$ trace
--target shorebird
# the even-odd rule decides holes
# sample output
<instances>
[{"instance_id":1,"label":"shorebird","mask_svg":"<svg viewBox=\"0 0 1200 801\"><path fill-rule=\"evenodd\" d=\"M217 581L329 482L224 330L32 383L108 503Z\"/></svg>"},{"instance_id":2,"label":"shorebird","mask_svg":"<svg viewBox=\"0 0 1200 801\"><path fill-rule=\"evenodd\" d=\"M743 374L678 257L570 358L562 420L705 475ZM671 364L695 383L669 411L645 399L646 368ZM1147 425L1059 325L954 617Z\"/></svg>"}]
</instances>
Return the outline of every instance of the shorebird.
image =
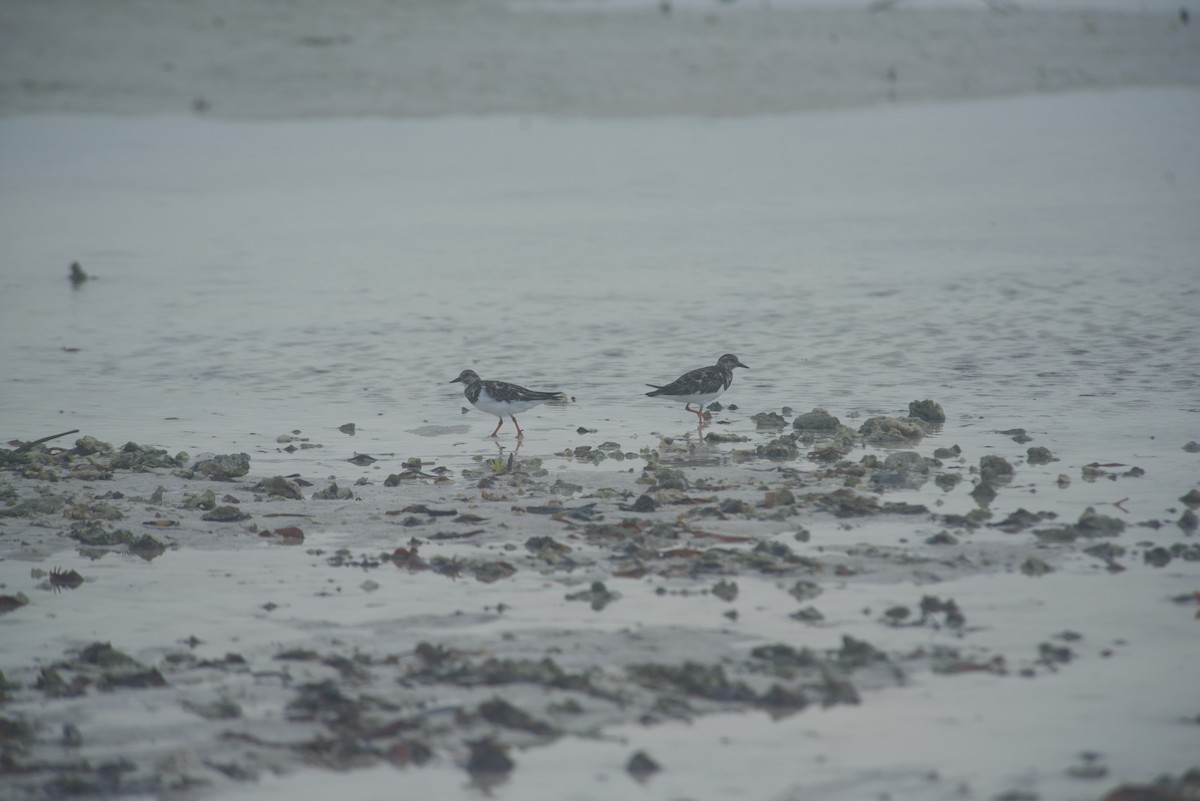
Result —
<instances>
[{"instance_id":1,"label":"shorebird","mask_svg":"<svg viewBox=\"0 0 1200 801\"><path fill-rule=\"evenodd\" d=\"M472 370L467 369L449 383L461 383L465 384L464 395L475 408L499 418L497 426L490 435L494 437L500 429L506 415L512 420L517 429L517 438L523 437L523 432L516 420L515 414L524 412L546 401L565 399L564 393L535 391L507 382L481 379L477 373Z\"/></svg>"},{"instance_id":2,"label":"shorebird","mask_svg":"<svg viewBox=\"0 0 1200 801\"><path fill-rule=\"evenodd\" d=\"M749 369L734 354L724 354L718 360L716 365L691 370L665 386L647 385L656 388L646 396L657 397L684 403L687 411L697 414L699 423L703 426L703 407L714 400L729 388L733 379L733 368L738 367ZM693 403L698 405L698 409L690 409Z\"/></svg>"}]
</instances>

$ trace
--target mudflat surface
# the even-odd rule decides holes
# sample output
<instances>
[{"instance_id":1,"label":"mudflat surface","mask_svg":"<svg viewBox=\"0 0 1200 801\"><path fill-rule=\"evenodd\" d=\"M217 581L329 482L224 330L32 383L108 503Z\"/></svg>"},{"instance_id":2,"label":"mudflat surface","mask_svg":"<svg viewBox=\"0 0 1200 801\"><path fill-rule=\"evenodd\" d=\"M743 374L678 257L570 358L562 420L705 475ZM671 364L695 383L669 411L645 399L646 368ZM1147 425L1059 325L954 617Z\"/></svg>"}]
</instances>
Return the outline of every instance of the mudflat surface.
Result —
<instances>
[{"instance_id":1,"label":"mudflat surface","mask_svg":"<svg viewBox=\"0 0 1200 801\"><path fill-rule=\"evenodd\" d=\"M1195 30L1175 5L1032 7L907 3L874 13L849 7L595 4L88 4L0 3L0 607L0 796L16 798L728 798L790 799L1102 798L1125 783L1196 796L1200 451L1195 209L1200 196ZM464 369L569 396L521 415L524 441L472 410L451 378ZM642 393L728 351L746 363L702 432L682 408Z\"/></svg>"},{"instance_id":2,"label":"mudflat surface","mask_svg":"<svg viewBox=\"0 0 1200 801\"><path fill-rule=\"evenodd\" d=\"M1179 2L986 3L975 0L943 3L903 2L875 12L867 2L819 3L680 2L465 2L358 0L332 7L317 0L250 4L229 0L91 3L8 0L0 8L0 113L202 113L238 119L357 116L550 115L619 117L677 115L719 116L780 113L883 103L956 99L1102 88L1193 84L1200 79L1200 26L1182 22Z\"/></svg>"}]
</instances>

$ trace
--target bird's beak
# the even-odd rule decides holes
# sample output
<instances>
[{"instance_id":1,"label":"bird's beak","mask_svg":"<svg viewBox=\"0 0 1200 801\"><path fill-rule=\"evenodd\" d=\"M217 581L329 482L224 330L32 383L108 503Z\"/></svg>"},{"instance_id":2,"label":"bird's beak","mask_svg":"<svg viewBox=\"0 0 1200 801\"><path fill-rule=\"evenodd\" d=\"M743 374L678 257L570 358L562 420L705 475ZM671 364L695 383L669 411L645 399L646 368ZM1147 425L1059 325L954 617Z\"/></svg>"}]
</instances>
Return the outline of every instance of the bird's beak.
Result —
<instances>
[{"instance_id":1,"label":"bird's beak","mask_svg":"<svg viewBox=\"0 0 1200 801\"><path fill-rule=\"evenodd\" d=\"M454 379L447 383L458 383L462 381L461 377Z\"/></svg>"},{"instance_id":2,"label":"bird's beak","mask_svg":"<svg viewBox=\"0 0 1200 801\"><path fill-rule=\"evenodd\" d=\"M739 361L735 364L739 367L740 367L747 369L751 369L747 366Z\"/></svg>"}]
</instances>

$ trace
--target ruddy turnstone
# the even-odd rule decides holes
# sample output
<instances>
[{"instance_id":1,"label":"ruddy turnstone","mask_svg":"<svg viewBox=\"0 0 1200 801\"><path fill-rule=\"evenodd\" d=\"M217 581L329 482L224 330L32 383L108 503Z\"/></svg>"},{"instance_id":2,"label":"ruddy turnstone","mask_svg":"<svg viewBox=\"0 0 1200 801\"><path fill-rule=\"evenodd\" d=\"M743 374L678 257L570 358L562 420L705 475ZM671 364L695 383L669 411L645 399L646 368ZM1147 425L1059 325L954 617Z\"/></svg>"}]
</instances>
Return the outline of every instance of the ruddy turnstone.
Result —
<instances>
[{"instance_id":1,"label":"ruddy turnstone","mask_svg":"<svg viewBox=\"0 0 1200 801\"><path fill-rule=\"evenodd\" d=\"M733 368L738 367L749 369L734 354L724 354L718 360L717 365L691 370L665 386L647 385L657 388L646 395L685 403L685 409L698 415L698 422L703 423L703 407L714 400L730 387L733 379ZM689 408L694 403L700 407L696 410Z\"/></svg>"},{"instance_id":2,"label":"ruddy turnstone","mask_svg":"<svg viewBox=\"0 0 1200 801\"><path fill-rule=\"evenodd\" d=\"M499 420L496 428L489 436L496 436L502 425L505 416L510 417L517 429L517 437L523 437L523 432L515 418L515 414L524 412L546 401L564 399L563 393L535 391L514 384L501 381L483 380L472 370L462 370L458 377L448 383L461 383L465 385L464 395L474 407L486 413L498 416Z\"/></svg>"}]
</instances>

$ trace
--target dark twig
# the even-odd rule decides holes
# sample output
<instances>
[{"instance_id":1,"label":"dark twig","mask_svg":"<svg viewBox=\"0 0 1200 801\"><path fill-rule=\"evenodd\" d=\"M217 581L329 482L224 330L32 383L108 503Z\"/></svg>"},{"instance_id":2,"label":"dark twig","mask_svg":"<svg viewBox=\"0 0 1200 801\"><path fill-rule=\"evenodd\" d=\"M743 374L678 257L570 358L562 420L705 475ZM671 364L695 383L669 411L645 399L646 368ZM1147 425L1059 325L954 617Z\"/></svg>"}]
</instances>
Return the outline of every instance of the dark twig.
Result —
<instances>
[{"instance_id":1,"label":"dark twig","mask_svg":"<svg viewBox=\"0 0 1200 801\"><path fill-rule=\"evenodd\" d=\"M67 431L38 439L24 444L16 448L14 452L19 453L26 451L39 444L65 436L79 432L78 428L73 430Z\"/></svg>"}]
</instances>

